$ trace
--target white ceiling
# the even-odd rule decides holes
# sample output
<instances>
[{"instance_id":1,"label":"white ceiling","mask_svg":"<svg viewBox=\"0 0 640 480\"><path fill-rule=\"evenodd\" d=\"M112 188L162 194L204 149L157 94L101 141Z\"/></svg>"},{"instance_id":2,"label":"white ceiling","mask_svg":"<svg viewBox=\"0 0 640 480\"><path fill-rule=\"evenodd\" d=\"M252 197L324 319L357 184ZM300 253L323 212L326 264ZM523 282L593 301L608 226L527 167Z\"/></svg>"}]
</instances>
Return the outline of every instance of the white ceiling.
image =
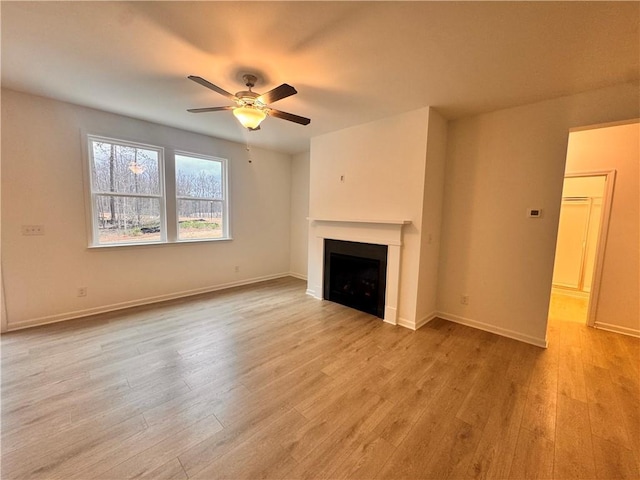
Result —
<instances>
[{"instance_id":1,"label":"white ceiling","mask_svg":"<svg viewBox=\"0 0 640 480\"><path fill-rule=\"evenodd\" d=\"M640 2L142 2L1 2L2 31L2 86L223 138L292 153L308 150L310 137L426 106L434 106L450 119L640 79ZM196 74L233 93L243 89L241 74L255 71L265 80L254 89L262 93L286 81L300 92L275 104L275 108L313 119L308 127L269 117L258 132L242 130L230 111L190 115L186 108L228 105L228 99L185 78Z\"/></svg>"}]
</instances>

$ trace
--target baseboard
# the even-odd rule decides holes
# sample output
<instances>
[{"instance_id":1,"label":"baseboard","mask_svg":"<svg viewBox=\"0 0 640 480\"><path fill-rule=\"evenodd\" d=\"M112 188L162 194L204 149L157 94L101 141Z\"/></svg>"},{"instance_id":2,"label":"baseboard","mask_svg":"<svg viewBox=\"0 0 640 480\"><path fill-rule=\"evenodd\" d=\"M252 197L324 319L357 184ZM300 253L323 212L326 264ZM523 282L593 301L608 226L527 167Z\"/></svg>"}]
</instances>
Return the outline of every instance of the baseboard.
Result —
<instances>
[{"instance_id":1,"label":"baseboard","mask_svg":"<svg viewBox=\"0 0 640 480\"><path fill-rule=\"evenodd\" d=\"M562 295L575 298L584 299L589 299L590 293L585 291L581 291L573 289L570 289L554 286L552 288L552 293L559 295Z\"/></svg>"},{"instance_id":2,"label":"baseboard","mask_svg":"<svg viewBox=\"0 0 640 480\"><path fill-rule=\"evenodd\" d=\"M429 314L414 322L404 318L398 318L397 325L413 330L417 330L425 325L437 317L437 312L433 312Z\"/></svg>"},{"instance_id":3,"label":"baseboard","mask_svg":"<svg viewBox=\"0 0 640 480\"><path fill-rule=\"evenodd\" d=\"M433 320L438 317L438 313L434 311L418 320L416 323L416 330L419 329Z\"/></svg>"},{"instance_id":4,"label":"baseboard","mask_svg":"<svg viewBox=\"0 0 640 480\"><path fill-rule=\"evenodd\" d=\"M547 348L548 345L546 339L542 339L492 325L445 312L437 312L437 317L453 322L506 337L543 348Z\"/></svg>"},{"instance_id":5,"label":"baseboard","mask_svg":"<svg viewBox=\"0 0 640 480\"><path fill-rule=\"evenodd\" d=\"M292 277L297 278L301 280L307 281L307 276L305 275L293 272L289 272L288 275Z\"/></svg>"},{"instance_id":6,"label":"baseboard","mask_svg":"<svg viewBox=\"0 0 640 480\"><path fill-rule=\"evenodd\" d=\"M305 293L310 296L316 299L320 300L324 299L322 297L317 295L315 291L316 290L310 289L308 288Z\"/></svg>"},{"instance_id":7,"label":"baseboard","mask_svg":"<svg viewBox=\"0 0 640 480\"><path fill-rule=\"evenodd\" d=\"M612 332L626 335L638 338L640 338L640 330L620 326L596 321L594 326L595 328Z\"/></svg>"},{"instance_id":8,"label":"baseboard","mask_svg":"<svg viewBox=\"0 0 640 480\"><path fill-rule=\"evenodd\" d=\"M397 325L406 328L413 330L416 330L415 322L406 319L401 317L398 317L397 321Z\"/></svg>"},{"instance_id":9,"label":"baseboard","mask_svg":"<svg viewBox=\"0 0 640 480\"><path fill-rule=\"evenodd\" d=\"M36 318L8 324L7 331L13 331L31 327L59 322L105 313L177 299L237 287L290 276L289 272L248 279L174 293L139 299L81 310L59 314Z\"/></svg>"},{"instance_id":10,"label":"baseboard","mask_svg":"<svg viewBox=\"0 0 640 480\"><path fill-rule=\"evenodd\" d=\"M105 313L177 299L226 289L291 276L298 278L295 274L288 272L259 277L233 282L157 296L139 299L87 309L31 319L14 323L8 322L7 331L13 331L36 326L54 323ZM510 330L444 312L434 312L415 322L399 317L396 324L414 331L438 317L450 321L531 344L543 348L547 347L546 339L539 339ZM595 327L601 329L636 337L640 337L640 331L624 327L597 322ZM305 294L321 299L313 289L307 289Z\"/></svg>"}]
</instances>

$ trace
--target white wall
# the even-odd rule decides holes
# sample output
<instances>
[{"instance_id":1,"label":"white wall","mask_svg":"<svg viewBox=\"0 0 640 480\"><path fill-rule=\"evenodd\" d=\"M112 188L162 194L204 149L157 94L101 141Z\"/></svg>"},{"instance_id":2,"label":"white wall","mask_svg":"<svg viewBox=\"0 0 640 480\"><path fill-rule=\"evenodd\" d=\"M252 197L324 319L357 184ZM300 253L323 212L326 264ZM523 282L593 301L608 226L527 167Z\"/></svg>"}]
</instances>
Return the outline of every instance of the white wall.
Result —
<instances>
[{"instance_id":1,"label":"white wall","mask_svg":"<svg viewBox=\"0 0 640 480\"><path fill-rule=\"evenodd\" d=\"M589 172L607 170L616 170L616 175L609 227L596 316L596 326L633 334L640 335L639 293L640 289L639 278L640 262L639 257L640 241L639 232L640 210L639 181L640 175L640 123L571 132L569 139L566 169L568 173Z\"/></svg>"},{"instance_id":2,"label":"white wall","mask_svg":"<svg viewBox=\"0 0 640 480\"><path fill-rule=\"evenodd\" d=\"M249 164L244 146L226 141L39 97L2 90L2 265L9 328L68 318L77 315L169 297L183 292L197 292L289 273L291 156L258 149L253 150L253 163ZM229 159L232 241L166 245L88 249L82 171L81 129L94 133L155 144L167 145L198 153L209 154ZM21 225L44 225L46 235L27 237L21 235ZM78 286L88 286L88 297L78 298L75 293ZM236 265L240 267L240 273L233 272Z\"/></svg>"},{"instance_id":3,"label":"white wall","mask_svg":"<svg viewBox=\"0 0 640 480\"><path fill-rule=\"evenodd\" d=\"M416 311L416 326L419 327L433 318L437 313L437 289L441 231L443 194L447 143L447 121L431 107L429 113L426 164L424 180L422 230Z\"/></svg>"},{"instance_id":4,"label":"white wall","mask_svg":"<svg viewBox=\"0 0 640 480\"><path fill-rule=\"evenodd\" d=\"M325 219L410 220L411 224L404 227L398 312L399 321L404 324L415 325L421 238L422 212L429 108L424 108L400 115L315 137L311 140L310 192L309 217ZM321 266L309 261L309 276Z\"/></svg>"},{"instance_id":5,"label":"white wall","mask_svg":"<svg viewBox=\"0 0 640 480\"><path fill-rule=\"evenodd\" d=\"M309 215L309 193L310 171L310 152L303 152L292 157L291 172L291 225L290 254L290 271L292 275L303 279L307 279L308 243L308 239L309 223L307 219Z\"/></svg>"},{"instance_id":6,"label":"white wall","mask_svg":"<svg viewBox=\"0 0 640 480\"><path fill-rule=\"evenodd\" d=\"M443 317L544 346L560 203L569 129L575 127L639 117L639 93L637 85L627 84L449 122L448 146L443 213L443 229L439 271L438 310ZM538 219L526 218L526 208L543 208L544 216ZM460 294L470 295L469 305L460 304Z\"/></svg>"}]
</instances>

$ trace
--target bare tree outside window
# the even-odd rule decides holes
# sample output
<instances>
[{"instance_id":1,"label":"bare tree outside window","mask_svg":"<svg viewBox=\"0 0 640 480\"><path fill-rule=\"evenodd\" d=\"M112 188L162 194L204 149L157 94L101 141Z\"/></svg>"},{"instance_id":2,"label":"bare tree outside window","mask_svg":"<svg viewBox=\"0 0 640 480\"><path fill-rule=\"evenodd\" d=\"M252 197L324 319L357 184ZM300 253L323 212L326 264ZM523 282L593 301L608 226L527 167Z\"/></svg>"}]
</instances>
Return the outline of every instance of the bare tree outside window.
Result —
<instances>
[{"instance_id":1,"label":"bare tree outside window","mask_svg":"<svg viewBox=\"0 0 640 480\"><path fill-rule=\"evenodd\" d=\"M178 241L228 239L226 185L226 160L224 159L169 150L168 158L164 159L164 148L89 135L88 139L90 159L90 190L93 234L92 241L93 246L144 243L162 243ZM173 199L165 197L165 160L175 167L175 177L166 180L175 181L176 195ZM167 222L167 211L171 217Z\"/></svg>"},{"instance_id":2,"label":"bare tree outside window","mask_svg":"<svg viewBox=\"0 0 640 480\"><path fill-rule=\"evenodd\" d=\"M210 158L202 158L181 154L175 156L178 223L178 236L180 240L191 239L221 238L223 234L223 216L224 212L223 167L221 161Z\"/></svg>"},{"instance_id":3,"label":"bare tree outside window","mask_svg":"<svg viewBox=\"0 0 640 480\"><path fill-rule=\"evenodd\" d=\"M102 244L158 241L162 240L162 231L160 210L162 197L159 168L159 151L127 145L123 145L95 139L91 141L92 162L91 167L92 191L95 204L94 209L98 232L98 243Z\"/></svg>"}]
</instances>

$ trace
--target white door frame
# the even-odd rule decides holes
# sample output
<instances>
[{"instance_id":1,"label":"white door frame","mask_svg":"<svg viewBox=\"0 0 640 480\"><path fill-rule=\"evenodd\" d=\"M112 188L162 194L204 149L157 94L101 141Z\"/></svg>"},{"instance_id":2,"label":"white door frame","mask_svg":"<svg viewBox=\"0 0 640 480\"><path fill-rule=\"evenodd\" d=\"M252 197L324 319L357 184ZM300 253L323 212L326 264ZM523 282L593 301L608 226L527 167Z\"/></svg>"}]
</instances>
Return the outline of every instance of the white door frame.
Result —
<instances>
[{"instance_id":1,"label":"white door frame","mask_svg":"<svg viewBox=\"0 0 640 480\"><path fill-rule=\"evenodd\" d=\"M600 289L605 254L614 189L616 170L603 170L599 171L575 172L566 172L564 178L603 176L605 177L605 190L604 188L599 232L597 241L592 284L589 299L587 315L587 325L593 327L595 326L598 301L599 301Z\"/></svg>"},{"instance_id":2,"label":"white door frame","mask_svg":"<svg viewBox=\"0 0 640 480\"><path fill-rule=\"evenodd\" d=\"M3 277L2 264L0 261L0 333L5 333L8 329L8 324L6 308L6 304L4 292L4 284Z\"/></svg>"}]
</instances>

